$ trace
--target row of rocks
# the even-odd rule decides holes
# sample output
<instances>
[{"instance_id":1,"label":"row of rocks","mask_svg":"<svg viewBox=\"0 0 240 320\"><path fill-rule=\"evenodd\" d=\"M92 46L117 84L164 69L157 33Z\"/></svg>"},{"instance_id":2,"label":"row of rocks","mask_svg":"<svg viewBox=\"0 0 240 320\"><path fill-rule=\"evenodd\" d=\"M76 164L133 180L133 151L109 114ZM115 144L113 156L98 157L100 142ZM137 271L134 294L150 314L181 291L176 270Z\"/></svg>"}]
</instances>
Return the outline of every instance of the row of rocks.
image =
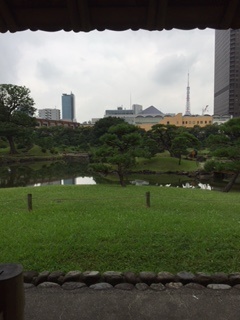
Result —
<instances>
[{"instance_id":1,"label":"row of rocks","mask_svg":"<svg viewBox=\"0 0 240 320\"><path fill-rule=\"evenodd\" d=\"M130 272L124 272L108 271L101 274L99 271L87 271L83 272L77 271L71 271L67 273L60 271L48 272L50 271L44 271L39 273L35 271L26 271L23 273L24 283L31 284L35 286L38 286L44 283L49 283L56 284L60 286L67 286L67 283L74 283L79 286L83 285L89 287L94 286L99 286L99 284L107 284L113 287L130 285L130 287L135 286L143 286L160 288L160 287L164 288L169 286L174 287L194 285L195 287L199 286L211 288L212 286L223 285L226 287L240 286L240 273L227 274L222 272L211 274L200 272L193 274L194 273L184 271L174 274L167 272L161 272L157 273L153 272L142 272L138 273Z\"/></svg>"},{"instance_id":2,"label":"row of rocks","mask_svg":"<svg viewBox=\"0 0 240 320\"><path fill-rule=\"evenodd\" d=\"M189 283L184 285L180 282L171 282L164 285L161 283L152 283L150 286L145 283L137 283L136 285L129 283L121 283L114 286L109 283L103 282L93 284L88 287L85 283L79 282L66 282L62 285L52 282L43 282L37 286L37 288L60 288L66 290L72 290L86 288L98 290L106 290L116 288L114 289L124 290L128 291L136 289L140 291L145 291L149 289L156 291L162 291L166 289L174 289L187 288L196 290L204 289L223 290L227 290L233 288L240 289L240 284L233 286L233 287L229 285L225 284L210 284L206 287L200 284L196 283ZM36 287L36 285L29 283L24 284L25 289Z\"/></svg>"}]
</instances>

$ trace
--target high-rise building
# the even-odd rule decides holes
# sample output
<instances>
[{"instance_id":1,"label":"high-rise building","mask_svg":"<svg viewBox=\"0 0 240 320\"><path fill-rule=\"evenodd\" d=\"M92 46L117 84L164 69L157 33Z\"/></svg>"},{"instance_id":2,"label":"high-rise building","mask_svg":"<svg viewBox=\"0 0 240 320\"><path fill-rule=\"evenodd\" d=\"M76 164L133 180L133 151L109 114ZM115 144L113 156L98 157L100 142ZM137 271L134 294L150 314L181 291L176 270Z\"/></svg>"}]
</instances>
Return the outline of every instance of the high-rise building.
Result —
<instances>
[{"instance_id":1,"label":"high-rise building","mask_svg":"<svg viewBox=\"0 0 240 320\"><path fill-rule=\"evenodd\" d=\"M64 94L66 93L62 94L62 118L63 120L72 121L76 121L75 116L75 97L73 93L69 94Z\"/></svg>"},{"instance_id":2,"label":"high-rise building","mask_svg":"<svg viewBox=\"0 0 240 320\"><path fill-rule=\"evenodd\" d=\"M214 114L223 115L230 115L234 117L240 117L240 48L240 29L234 30L231 29L227 30L215 30L215 63L214 86Z\"/></svg>"},{"instance_id":3,"label":"high-rise building","mask_svg":"<svg viewBox=\"0 0 240 320\"><path fill-rule=\"evenodd\" d=\"M191 116L190 105L190 92L189 77L189 72L188 74L187 88L186 97L186 105L185 116Z\"/></svg>"},{"instance_id":4,"label":"high-rise building","mask_svg":"<svg viewBox=\"0 0 240 320\"><path fill-rule=\"evenodd\" d=\"M59 109L55 109L45 108L46 109L42 109L38 110L38 112L39 118L43 119L54 120L60 120L60 111Z\"/></svg>"}]
</instances>

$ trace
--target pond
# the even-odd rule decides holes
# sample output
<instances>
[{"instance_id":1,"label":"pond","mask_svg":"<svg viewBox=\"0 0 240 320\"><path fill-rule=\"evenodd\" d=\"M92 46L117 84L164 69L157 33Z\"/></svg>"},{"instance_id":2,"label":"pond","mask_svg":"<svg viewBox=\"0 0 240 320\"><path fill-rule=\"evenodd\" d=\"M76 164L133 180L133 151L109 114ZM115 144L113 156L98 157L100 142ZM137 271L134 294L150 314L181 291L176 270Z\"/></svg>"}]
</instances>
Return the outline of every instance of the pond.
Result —
<instances>
[{"instance_id":1,"label":"pond","mask_svg":"<svg viewBox=\"0 0 240 320\"><path fill-rule=\"evenodd\" d=\"M83 185L106 184L119 184L117 177L113 175L111 176L103 176L90 174L87 170L87 165L84 165L77 162L72 162L59 161L55 162L47 162L42 163L38 162L29 164L21 164L9 166L2 166L0 169L0 188L5 188L31 186L36 186L36 187L48 185ZM127 183L139 186L143 185L181 187L200 188L200 184L204 185L207 189L207 186L214 190L220 190L226 185L227 181L217 180L202 180L191 178L186 175L172 174L140 174L135 173L127 176ZM234 188L240 190L240 186L238 183Z\"/></svg>"}]
</instances>

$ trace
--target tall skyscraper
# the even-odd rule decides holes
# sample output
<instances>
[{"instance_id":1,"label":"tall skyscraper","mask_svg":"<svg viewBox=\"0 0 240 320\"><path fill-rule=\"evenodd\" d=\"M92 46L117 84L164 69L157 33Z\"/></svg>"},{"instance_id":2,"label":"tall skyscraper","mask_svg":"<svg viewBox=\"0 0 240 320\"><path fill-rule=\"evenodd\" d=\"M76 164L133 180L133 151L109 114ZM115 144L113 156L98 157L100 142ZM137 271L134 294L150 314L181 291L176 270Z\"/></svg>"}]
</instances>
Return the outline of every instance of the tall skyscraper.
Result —
<instances>
[{"instance_id":1,"label":"tall skyscraper","mask_svg":"<svg viewBox=\"0 0 240 320\"><path fill-rule=\"evenodd\" d=\"M231 115L234 117L240 117L240 83L239 79L240 75L240 29L234 30L231 29L227 30L215 30L215 62L214 85L214 114L223 115Z\"/></svg>"},{"instance_id":2,"label":"tall skyscraper","mask_svg":"<svg viewBox=\"0 0 240 320\"><path fill-rule=\"evenodd\" d=\"M190 105L190 92L189 77L189 72L188 74L187 88L186 95L186 105L185 116L191 116Z\"/></svg>"},{"instance_id":3,"label":"tall skyscraper","mask_svg":"<svg viewBox=\"0 0 240 320\"><path fill-rule=\"evenodd\" d=\"M62 94L62 118L63 120L72 121L76 121L75 116L75 97L73 93L69 94L64 94L66 93Z\"/></svg>"}]
</instances>

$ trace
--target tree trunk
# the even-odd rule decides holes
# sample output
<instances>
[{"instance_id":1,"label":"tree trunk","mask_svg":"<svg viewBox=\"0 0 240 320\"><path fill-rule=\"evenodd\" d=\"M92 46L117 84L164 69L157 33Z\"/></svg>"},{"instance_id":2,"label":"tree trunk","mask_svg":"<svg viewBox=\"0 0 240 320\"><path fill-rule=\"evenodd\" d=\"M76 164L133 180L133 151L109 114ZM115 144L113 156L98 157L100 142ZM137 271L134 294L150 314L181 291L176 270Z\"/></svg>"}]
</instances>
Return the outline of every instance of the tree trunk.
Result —
<instances>
[{"instance_id":1,"label":"tree trunk","mask_svg":"<svg viewBox=\"0 0 240 320\"><path fill-rule=\"evenodd\" d=\"M17 154L18 153L16 149L14 141L12 136L8 136L7 139L9 143L10 149L10 154Z\"/></svg>"},{"instance_id":2,"label":"tree trunk","mask_svg":"<svg viewBox=\"0 0 240 320\"><path fill-rule=\"evenodd\" d=\"M181 165L181 156L180 154L179 159L178 165Z\"/></svg>"},{"instance_id":3,"label":"tree trunk","mask_svg":"<svg viewBox=\"0 0 240 320\"><path fill-rule=\"evenodd\" d=\"M239 175L240 172L238 170L233 176L232 178L223 190L223 192L229 192L234 184Z\"/></svg>"},{"instance_id":4,"label":"tree trunk","mask_svg":"<svg viewBox=\"0 0 240 320\"><path fill-rule=\"evenodd\" d=\"M126 187L124 180L124 175L122 171L123 170L119 170L117 171L119 178L120 184L122 187Z\"/></svg>"}]
</instances>

